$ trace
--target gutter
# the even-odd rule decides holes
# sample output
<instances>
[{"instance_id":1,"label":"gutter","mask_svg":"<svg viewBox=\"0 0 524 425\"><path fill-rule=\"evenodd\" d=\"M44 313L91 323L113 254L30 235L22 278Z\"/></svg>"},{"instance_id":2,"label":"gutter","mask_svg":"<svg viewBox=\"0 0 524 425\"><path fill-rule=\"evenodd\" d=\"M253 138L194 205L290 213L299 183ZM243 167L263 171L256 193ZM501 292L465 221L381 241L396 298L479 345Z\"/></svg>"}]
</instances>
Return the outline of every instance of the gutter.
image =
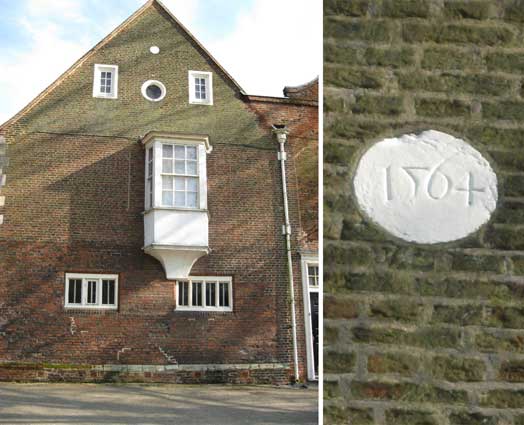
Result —
<instances>
[{"instance_id":1,"label":"gutter","mask_svg":"<svg viewBox=\"0 0 524 425\"><path fill-rule=\"evenodd\" d=\"M275 134L279 145L278 159L281 164L282 186L285 222L283 228L283 234L285 234L286 240L286 245L289 283L291 303L292 337L294 368L294 374L295 382L299 381L298 357L297 338L296 309L295 303L294 284L292 259L291 242L291 228L289 216L286 170L285 163L287 156L285 149L285 145L289 132L285 126L277 126L273 125L273 134Z\"/></svg>"}]
</instances>

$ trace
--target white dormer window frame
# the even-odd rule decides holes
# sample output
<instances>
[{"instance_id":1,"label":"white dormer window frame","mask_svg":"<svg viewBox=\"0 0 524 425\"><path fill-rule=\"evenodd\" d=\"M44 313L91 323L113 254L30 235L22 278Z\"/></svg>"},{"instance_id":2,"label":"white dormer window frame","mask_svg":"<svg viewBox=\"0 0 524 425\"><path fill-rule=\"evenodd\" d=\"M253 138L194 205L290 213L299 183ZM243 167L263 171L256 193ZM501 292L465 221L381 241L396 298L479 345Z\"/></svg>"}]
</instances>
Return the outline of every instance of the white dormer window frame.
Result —
<instances>
[{"instance_id":1,"label":"white dormer window frame","mask_svg":"<svg viewBox=\"0 0 524 425\"><path fill-rule=\"evenodd\" d=\"M118 65L95 64L94 69L93 92L93 97L97 98L116 99L118 98Z\"/></svg>"},{"instance_id":2,"label":"white dormer window frame","mask_svg":"<svg viewBox=\"0 0 524 425\"><path fill-rule=\"evenodd\" d=\"M189 85L189 104L213 105L213 76L211 72L199 71L194 71L190 70L188 73Z\"/></svg>"}]
</instances>

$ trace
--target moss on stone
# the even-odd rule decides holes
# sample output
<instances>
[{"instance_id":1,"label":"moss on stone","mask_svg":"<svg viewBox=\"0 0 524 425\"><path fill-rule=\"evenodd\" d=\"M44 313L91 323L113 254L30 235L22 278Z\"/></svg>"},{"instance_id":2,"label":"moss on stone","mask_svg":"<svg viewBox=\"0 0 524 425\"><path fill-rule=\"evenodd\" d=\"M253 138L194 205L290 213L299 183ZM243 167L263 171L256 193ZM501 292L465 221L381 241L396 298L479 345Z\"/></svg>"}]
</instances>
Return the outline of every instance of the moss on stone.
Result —
<instances>
[{"instance_id":1,"label":"moss on stone","mask_svg":"<svg viewBox=\"0 0 524 425\"><path fill-rule=\"evenodd\" d=\"M423 74L418 71L416 72L403 72L398 74L399 84L402 89L409 90L451 93L464 93L469 94L499 96L507 95L512 91L513 85L513 80L504 77L475 74L462 75L443 73L438 75L432 74Z\"/></svg>"},{"instance_id":2,"label":"moss on stone","mask_svg":"<svg viewBox=\"0 0 524 425\"><path fill-rule=\"evenodd\" d=\"M415 410L407 410L394 409L386 411L386 423L389 425L439 425L439 423L434 414L434 413L425 411Z\"/></svg>"},{"instance_id":3,"label":"moss on stone","mask_svg":"<svg viewBox=\"0 0 524 425\"><path fill-rule=\"evenodd\" d=\"M458 24L451 24L420 22L411 21L403 23L402 32L403 40L409 43L419 43L432 41L438 43L456 43L486 46L509 45L516 39L516 34L509 26L503 25L485 25L481 26L477 25L457 23Z\"/></svg>"},{"instance_id":4,"label":"moss on stone","mask_svg":"<svg viewBox=\"0 0 524 425\"><path fill-rule=\"evenodd\" d=\"M479 49L462 49L455 47L433 46L425 49L424 52L421 65L424 69L433 70L439 69L448 70L478 69L482 67L482 57Z\"/></svg>"},{"instance_id":5,"label":"moss on stone","mask_svg":"<svg viewBox=\"0 0 524 425\"><path fill-rule=\"evenodd\" d=\"M324 147L324 162L336 165L346 166L350 163L352 158L356 151L356 147L351 145L331 142L333 143L326 143Z\"/></svg>"},{"instance_id":6,"label":"moss on stone","mask_svg":"<svg viewBox=\"0 0 524 425\"><path fill-rule=\"evenodd\" d=\"M423 311L423 305L417 302L410 302L406 301L400 302L397 300L387 300L383 301L375 301L370 304L370 317L377 319L382 319L400 321L416 321L421 315Z\"/></svg>"},{"instance_id":7,"label":"moss on stone","mask_svg":"<svg viewBox=\"0 0 524 425\"><path fill-rule=\"evenodd\" d=\"M470 107L468 103L460 100L434 99L423 98L415 99L415 106L417 113L422 116L433 117L468 117L470 114Z\"/></svg>"},{"instance_id":8,"label":"moss on stone","mask_svg":"<svg viewBox=\"0 0 524 425\"><path fill-rule=\"evenodd\" d=\"M324 423L327 425L347 425L348 423L352 425L374 425L373 413L372 409L360 408L346 407L342 408L338 406L328 406L324 405Z\"/></svg>"},{"instance_id":9,"label":"moss on stone","mask_svg":"<svg viewBox=\"0 0 524 425\"><path fill-rule=\"evenodd\" d=\"M344 353L332 351L325 351L324 360L324 373L337 373L341 374L345 373L349 373L353 371L355 364L355 353Z\"/></svg>"},{"instance_id":10,"label":"moss on stone","mask_svg":"<svg viewBox=\"0 0 524 425\"><path fill-rule=\"evenodd\" d=\"M483 352L500 352L504 351L521 353L524 352L524 335L520 335L491 332L489 331L481 331L475 338L475 343L478 349Z\"/></svg>"},{"instance_id":11,"label":"moss on stone","mask_svg":"<svg viewBox=\"0 0 524 425\"><path fill-rule=\"evenodd\" d=\"M354 319L358 317L359 313L358 302L353 300L336 296L325 294L324 297L324 317L328 319Z\"/></svg>"},{"instance_id":12,"label":"moss on stone","mask_svg":"<svg viewBox=\"0 0 524 425\"><path fill-rule=\"evenodd\" d=\"M491 416L485 415L481 413L475 412L471 413L467 412L456 412L449 415L450 425L499 425L499 418L495 416Z\"/></svg>"},{"instance_id":13,"label":"moss on stone","mask_svg":"<svg viewBox=\"0 0 524 425\"><path fill-rule=\"evenodd\" d=\"M515 73L520 73L524 72L524 54L515 52L507 52L495 51L487 54L485 59L487 66L489 70L510 72Z\"/></svg>"},{"instance_id":14,"label":"moss on stone","mask_svg":"<svg viewBox=\"0 0 524 425\"><path fill-rule=\"evenodd\" d=\"M519 101L505 100L506 101L490 102L482 102L482 114L483 118L495 120L520 121L524 120L524 102Z\"/></svg>"},{"instance_id":15,"label":"moss on stone","mask_svg":"<svg viewBox=\"0 0 524 425\"><path fill-rule=\"evenodd\" d=\"M333 18L328 17L325 21L324 26L324 37L327 38L331 37L352 40L358 40L376 42L391 42L396 29L394 22L387 20L368 20L350 21Z\"/></svg>"},{"instance_id":16,"label":"moss on stone","mask_svg":"<svg viewBox=\"0 0 524 425\"><path fill-rule=\"evenodd\" d=\"M382 16L396 18L410 18L408 17L426 18L430 16L430 14L432 3L430 0L384 0L382 10Z\"/></svg>"},{"instance_id":17,"label":"moss on stone","mask_svg":"<svg viewBox=\"0 0 524 425\"><path fill-rule=\"evenodd\" d=\"M516 129L500 128L488 126L478 126L467 129L466 134L472 141L480 143L493 149L501 148L504 149L520 149L524 148L524 130L520 129Z\"/></svg>"},{"instance_id":18,"label":"moss on stone","mask_svg":"<svg viewBox=\"0 0 524 425\"><path fill-rule=\"evenodd\" d=\"M485 0L478 0L466 1L462 0L460 1L445 1L444 6L444 13L446 17L454 19L470 19L483 20L497 17L499 12L497 6L494 2Z\"/></svg>"},{"instance_id":19,"label":"moss on stone","mask_svg":"<svg viewBox=\"0 0 524 425\"><path fill-rule=\"evenodd\" d=\"M499 378L505 381L510 382L516 382L520 383L524 382L524 360L511 360L503 362L500 368L499 373Z\"/></svg>"},{"instance_id":20,"label":"moss on stone","mask_svg":"<svg viewBox=\"0 0 524 425\"><path fill-rule=\"evenodd\" d=\"M414 65L415 61L415 53L414 49L410 47L396 48L376 48L372 47L365 50L364 55L364 59L367 64L373 66L378 66L400 68Z\"/></svg>"},{"instance_id":21,"label":"moss on stone","mask_svg":"<svg viewBox=\"0 0 524 425\"><path fill-rule=\"evenodd\" d=\"M510 409L520 409L524 404L524 390L499 389L501 390L493 390L488 392L485 397L481 398L481 405L485 407L491 407L503 409L507 408Z\"/></svg>"},{"instance_id":22,"label":"moss on stone","mask_svg":"<svg viewBox=\"0 0 524 425\"><path fill-rule=\"evenodd\" d=\"M417 373L420 363L418 358L409 354L401 353L378 353L369 355L367 365L368 373L387 374L391 373L406 376L411 376Z\"/></svg>"},{"instance_id":23,"label":"moss on stone","mask_svg":"<svg viewBox=\"0 0 524 425\"><path fill-rule=\"evenodd\" d=\"M435 305L432 317L432 322L437 323L448 323L463 326L474 325L478 325L482 324L483 316L483 307L478 305L467 305L463 306L447 305Z\"/></svg>"},{"instance_id":24,"label":"moss on stone","mask_svg":"<svg viewBox=\"0 0 524 425\"><path fill-rule=\"evenodd\" d=\"M384 84L385 74L379 70L373 70L354 68L338 67L328 66L325 67L325 84L343 88L360 88L377 89L382 88Z\"/></svg>"},{"instance_id":25,"label":"moss on stone","mask_svg":"<svg viewBox=\"0 0 524 425\"><path fill-rule=\"evenodd\" d=\"M441 403L464 404L467 402L467 395L466 391L458 390L448 390L437 387L426 385L419 385L411 383L368 382L353 381L351 384L351 394L355 399L378 400L387 400L420 403Z\"/></svg>"},{"instance_id":26,"label":"moss on stone","mask_svg":"<svg viewBox=\"0 0 524 425\"><path fill-rule=\"evenodd\" d=\"M324 63L335 63L341 65L362 65L363 61L364 60L360 59L362 49L357 48L350 46L345 45L341 43L325 42L324 45Z\"/></svg>"},{"instance_id":27,"label":"moss on stone","mask_svg":"<svg viewBox=\"0 0 524 425\"><path fill-rule=\"evenodd\" d=\"M452 259L452 263L451 265L453 270L461 271L480 272L489 271L499 273L504 272L504 258L499 256L489 256L471 255L460 252L456 252L451 255Z\"/></svg>"},{"instance_id":28,"label":"moss on stone","mask_svg":"<svg viewBox=\"0 0 524 425\"><path fill-rule=\"evenodd\" d=\"M323 388L324 386L324 399L330 399L335 398L340 396L340 390L339 383L336 381L324 381Z\"/></svg>"},{"instance_id":29,"label":"moss on stone","mask_svg":"<svg viewBox=\"0 0 524 425\"><path fill-rule=\"evenodd\" d=\"M399 115L403 113L404 107L403 98L399 96L388 96L376 95L372 96L368 95L357 96L355 104L350 106L353 113L358 114L369 114L392 115Z\"/></svg>"},{"instance_id":30,"label":"moss on stone","mask_svg":"<svg viewBox=\"0 0 524 425\"><path fill-rule=\"evenodd\" d=\"M369 7L370 0L354 0L350 1L342 0L325 0L324 3L324 16L335 15L341 15L357 17L364 16L366 15Z\"/></svg>"},{"instance_id":31,"label":"moss on stone","mask_svg":"<svg viewBox=\"0 0 524 425\"><path fill-rule=\"evenodd\" d=\"M486 372L486 367L483 361L476 359L442 356L438 356L431 359L429 366L433 378L450 382L479 382L483 380Z\"/></svg>"}]
</instances>

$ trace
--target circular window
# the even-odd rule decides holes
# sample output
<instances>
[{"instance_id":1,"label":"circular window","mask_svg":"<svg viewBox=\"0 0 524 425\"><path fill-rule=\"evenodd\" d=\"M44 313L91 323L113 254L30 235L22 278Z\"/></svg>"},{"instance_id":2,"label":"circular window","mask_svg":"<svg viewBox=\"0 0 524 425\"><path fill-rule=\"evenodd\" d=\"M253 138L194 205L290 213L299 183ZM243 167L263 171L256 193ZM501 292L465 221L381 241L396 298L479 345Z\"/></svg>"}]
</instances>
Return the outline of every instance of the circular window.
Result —
<instances>
[{"instance_id":1,"label":"circular window","mask_svg":"<svg viewBox=\"0 0 524 425\"><path fill-rule=\"evenodd\" d=\"M152 46L151 45L150 50L151 53L156 55L157 54L160 52L160 48L157 46Z\"/></svg>"},{"instance_id":2,"label":"circular window","mask_svg":"<svg viewBox=\"0 0 524 425\"><path fill-rule=\"evenodd\" d=\"M150 80L145 82L142 86L142 95L147 99L151 101L156 102L161 101L165 97L166 93L166 89L164 85L160 82L155 80Z\"/></svg>"}]
</instances>

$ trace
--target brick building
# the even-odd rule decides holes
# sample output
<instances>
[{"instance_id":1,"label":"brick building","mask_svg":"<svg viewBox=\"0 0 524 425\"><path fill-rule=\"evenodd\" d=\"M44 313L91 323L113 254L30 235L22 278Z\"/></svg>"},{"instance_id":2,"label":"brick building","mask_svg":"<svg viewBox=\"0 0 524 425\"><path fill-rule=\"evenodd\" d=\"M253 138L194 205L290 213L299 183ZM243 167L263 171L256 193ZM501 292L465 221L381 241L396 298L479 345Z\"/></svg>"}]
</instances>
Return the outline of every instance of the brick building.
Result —
<instances>
[{"instance_id":1,"label":"brick building","mask_svg":"<svg viewBox=\"0 0 524 425\"><path fill-rule=\"evenodd\" d=\"M524 113L522 28L524 20L523 1L401 0L326 0L325 5L325 131L324 251L325 267L325 423L363 425L429 424L433 425L524 424L524 212ZM408 134L418 135L431 129L466 141L490 163L497 177L498 199L491 218L472 233L463 237L434 244L408 242L373 220L360 206L354 172L364 155L386 139L395 139ZM439 177L442 191L435 190L428 200L426 185L413 199L416 206L423 194L435 210L453 182L457 191L445 198L461 200L461 214L471 209L462 191L465 180L444 182L444 171ZM399 194L396 186L387 187L388 170L378 169L372 179L377 186L384 185L383 206ZM455 223L458 215L450 212L440 223L442 233ZM476 184L475 202L490 192L482 185ZM418 157L419 175L427 176L425 169L431 162ZM431 208L425 214L428 229L434 223ZM412 178L404 171L404 187L411 188Z\"/></svg>"},{"instance_id":2,"label":"brick building","mask_svg":"<svg viewBox=\"0 0 524 425\"><path fill-rule=\"evenodd\" d=\"M159 1L151 0L85 55L31 103L1 127L0 162L2 181L0 202L0 379L131 380L191 382L282 382L316 377L315 307L318 303L317 214L318 82L286 89L287 98L249 96Z\"/></svg>"}]
</instances>

